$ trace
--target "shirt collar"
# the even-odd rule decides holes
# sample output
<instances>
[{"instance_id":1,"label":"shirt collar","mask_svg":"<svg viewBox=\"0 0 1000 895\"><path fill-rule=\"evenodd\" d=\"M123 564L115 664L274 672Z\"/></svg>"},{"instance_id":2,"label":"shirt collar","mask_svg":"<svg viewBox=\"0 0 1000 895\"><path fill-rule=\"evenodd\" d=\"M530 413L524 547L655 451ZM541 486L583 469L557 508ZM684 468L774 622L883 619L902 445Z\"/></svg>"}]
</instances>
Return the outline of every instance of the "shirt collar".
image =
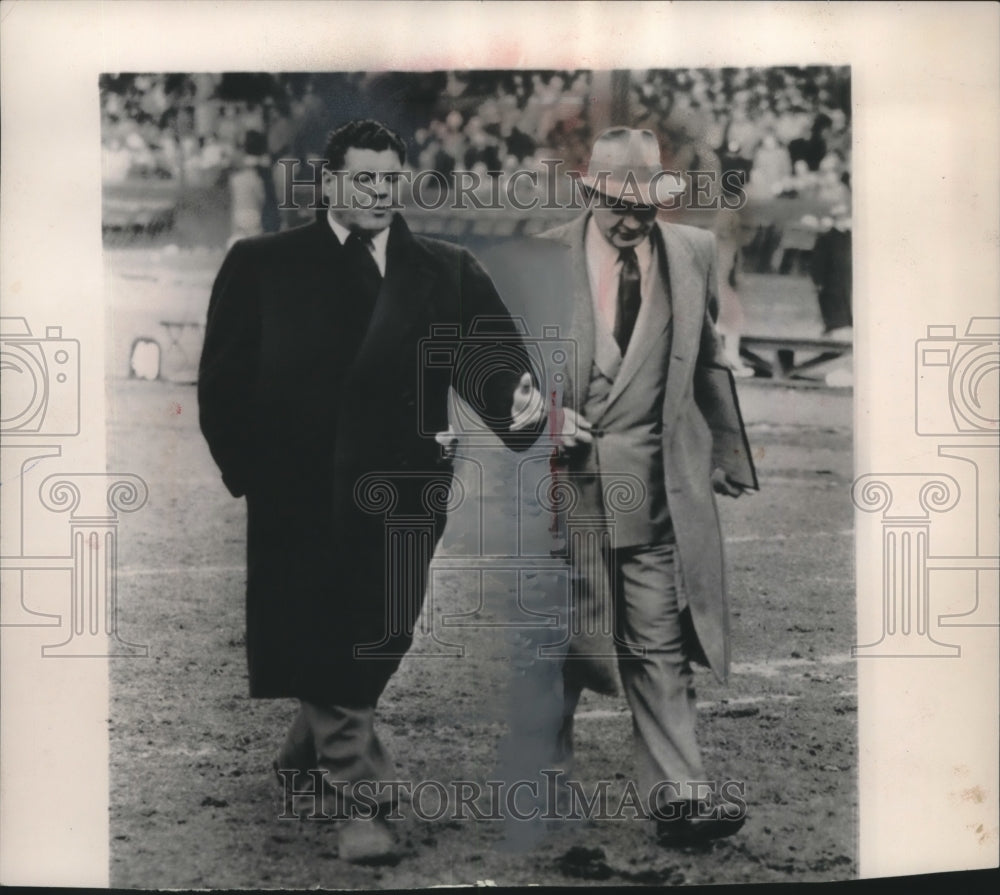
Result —
<instances>
[{"instance_id":1,"label":"shirt collar","mask_svg":"<svg viewBox=\"0 0 1000 895\"><path fill-rule=\"evenodd\" d=\"M588 222L585 238L587 254L599 258L602 265L612 266L618 264L621 250L605 238L598 228L592 216ZM649 272L653 254L652 230L650 235L635 247L636 257L641 275L644 276Z\"/></svg>"},{"instance_id":2,"label":"shirt collar","mask_svg":"<svg viewBox=\"0 0 1000 895\"><path fill-rule=\"evenodd\" d=\"M387 248L390 227L386 227L371 237L373 255L381 274L385 275ZM344 245L352 232L335 220L328 210L327 221L332 231L340 244Z\"/></svg>"}]
</instances>

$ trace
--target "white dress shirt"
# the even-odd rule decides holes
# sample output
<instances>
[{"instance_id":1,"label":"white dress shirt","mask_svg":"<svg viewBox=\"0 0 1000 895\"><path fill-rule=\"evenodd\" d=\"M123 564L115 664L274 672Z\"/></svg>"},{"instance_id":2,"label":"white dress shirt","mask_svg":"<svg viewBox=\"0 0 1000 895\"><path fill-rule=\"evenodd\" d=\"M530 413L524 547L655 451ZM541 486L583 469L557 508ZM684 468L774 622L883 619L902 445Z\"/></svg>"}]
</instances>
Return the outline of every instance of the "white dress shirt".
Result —
<instances>
[{"instance_id":1,"label":"white dress shirt","mask_svg":"<svg viewBox=\"0 0 1000 895\"><path fill-rule=\"evenodd\" d=\"M585 238L585 249L591 294L596 318L603 323L609 332L614 332L621 267L620 250L605 238L592 219L588 222ZM648 237L635 247L640 276L640 294L642 306L647 303L652 285L651 275L654 253L652 240Z\"/></svg>"},{"instance_id":2,"label":"white dress shirt","mask_svg":"<svg viewBox=\"0 0 1000 895\"><path fill-rule=\"evenodd\" d=\"M372 253L381 275L385 277L387 245L389 234L389 228L387 227L371 237L369 249ZM331 228L341 245L345 244L352 232L335 220L328 211L327 220Z\"/></svg>"}]
</instances>

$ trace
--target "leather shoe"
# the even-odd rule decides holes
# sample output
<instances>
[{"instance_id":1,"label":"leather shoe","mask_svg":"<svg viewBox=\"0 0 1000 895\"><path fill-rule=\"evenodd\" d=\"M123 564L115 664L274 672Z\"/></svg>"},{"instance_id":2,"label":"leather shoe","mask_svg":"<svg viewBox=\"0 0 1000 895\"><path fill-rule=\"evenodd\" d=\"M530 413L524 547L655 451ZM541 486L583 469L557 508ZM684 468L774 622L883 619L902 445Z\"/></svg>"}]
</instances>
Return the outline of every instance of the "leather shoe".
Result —
<instances>
[{"instance_id":1,"label":"leather shoe","mask_svg":"<svg viewBox=\"0 0 1000 895\"><path fill-rule=\"evenodd\" d=\"M744 826L746 819L745 812L736 817L728 816L721 805L712 805L708 803L681 802L670 804L662 813L666 816L656 819L656 835L658 844L666 847L699 845L718 839L734 835Z\"/></svg>"},{"instance_id":2,"label":"leather shoe","mask_svg":"<svg viewBox=\"0 0 1000 895\"><path fill-rule=\"evenodd\" d=\"M397 863L400 857L395 836L385 817L378 816L369 819L353 818L344 822L339 831L338 850L339 858L352 863L373 865Z\"/></svg>"}]
</instances>

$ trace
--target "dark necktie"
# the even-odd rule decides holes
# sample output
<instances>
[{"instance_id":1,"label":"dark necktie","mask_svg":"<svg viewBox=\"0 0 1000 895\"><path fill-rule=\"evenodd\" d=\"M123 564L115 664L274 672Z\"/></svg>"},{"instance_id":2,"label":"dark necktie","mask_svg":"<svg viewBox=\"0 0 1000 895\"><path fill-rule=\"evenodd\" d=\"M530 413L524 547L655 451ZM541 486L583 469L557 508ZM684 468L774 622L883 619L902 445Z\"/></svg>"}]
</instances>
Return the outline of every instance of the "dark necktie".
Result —
<instances>
[{"instance_id":1,"label":"dark necktie","mask_svg":"<svg viewBox=\"0 0 1000 895\"><path fill-rule=\"evenodd\" d=\"M381 285L382 277L373 254L371 237L353 231L348 237L345 244L350 265L356 276L361 294L368 302L373 303L377 297Z\"/></svg>"},{"instance_id":2,"label":"dark necktie","mask_svg":"<svg viewBox=\"0 0 1000 895\"><path fill-rule=\"evenodd\" d=\"M641 301L640 273L635 249L631 247L620 249L621 270L618 291L614 333L615 338L624 357L638 316Z\"/></svg>"}]
</instances>

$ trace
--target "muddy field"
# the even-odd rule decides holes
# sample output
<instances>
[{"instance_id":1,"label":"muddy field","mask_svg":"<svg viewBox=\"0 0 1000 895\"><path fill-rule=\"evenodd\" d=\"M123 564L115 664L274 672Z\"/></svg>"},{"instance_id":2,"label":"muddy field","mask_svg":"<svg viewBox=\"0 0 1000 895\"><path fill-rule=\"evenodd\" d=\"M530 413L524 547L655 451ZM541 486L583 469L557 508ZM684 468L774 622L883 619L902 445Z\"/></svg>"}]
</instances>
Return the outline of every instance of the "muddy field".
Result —
<instances>
[{"instance_id":1,"label":"muddy field","mask_svg":"<svg viewBox=\"0 0 1000 895\"><path fill-rule=\"evenodd\" d=\"M706 766L717 778L745 783L748 821L739 835L701 849L658 849L649 824L629 817L530 824L470 818L429 820L405 806L398 827L404 855L394 866L360 867L338 860L336 825L280 818L284 804L270 765L295 710L295 702L248 700L243 642L244 508L224 491L198 432L195 393L191 385L123 378L120 365L109 383L109 455L112 470L140 474L150 486L149 504L121 526L119 567L120 631L125 640L149 645L149 658L112 661L111 778L112 885L122 887L330 888L391 889L445 885L655 885L848 879L856 875L856 679L849 651L854 639L851 394L844 391L782 388L751 382L741 384L741 397L761 480L761 493L721 504L731 584L734 672L726 688L702 670L696 676ZM506 749L511 687L519 672L517 639L490 625L511 593L502 580L491 581L483 607L463 576L442 571L436 578L434 616L392 681L380 705L380 734L395 756L401 781L477 781L484 791ZM630 721L623 699L587 695L578 713L577 777L588 790L607 780L612 805L631 774ZM440 549L443 560L464 552L474 500L453 515ZM435 617L464 615L483 622L448 631L458 656L442 657ZM112 345L127 346L131 335L119 329ZM500 523L486 501L486 525ZM429 795L422 814L434 813L434 797ZM759 313L751 297L747 317Z\"/></svg>"}]
</instances>

